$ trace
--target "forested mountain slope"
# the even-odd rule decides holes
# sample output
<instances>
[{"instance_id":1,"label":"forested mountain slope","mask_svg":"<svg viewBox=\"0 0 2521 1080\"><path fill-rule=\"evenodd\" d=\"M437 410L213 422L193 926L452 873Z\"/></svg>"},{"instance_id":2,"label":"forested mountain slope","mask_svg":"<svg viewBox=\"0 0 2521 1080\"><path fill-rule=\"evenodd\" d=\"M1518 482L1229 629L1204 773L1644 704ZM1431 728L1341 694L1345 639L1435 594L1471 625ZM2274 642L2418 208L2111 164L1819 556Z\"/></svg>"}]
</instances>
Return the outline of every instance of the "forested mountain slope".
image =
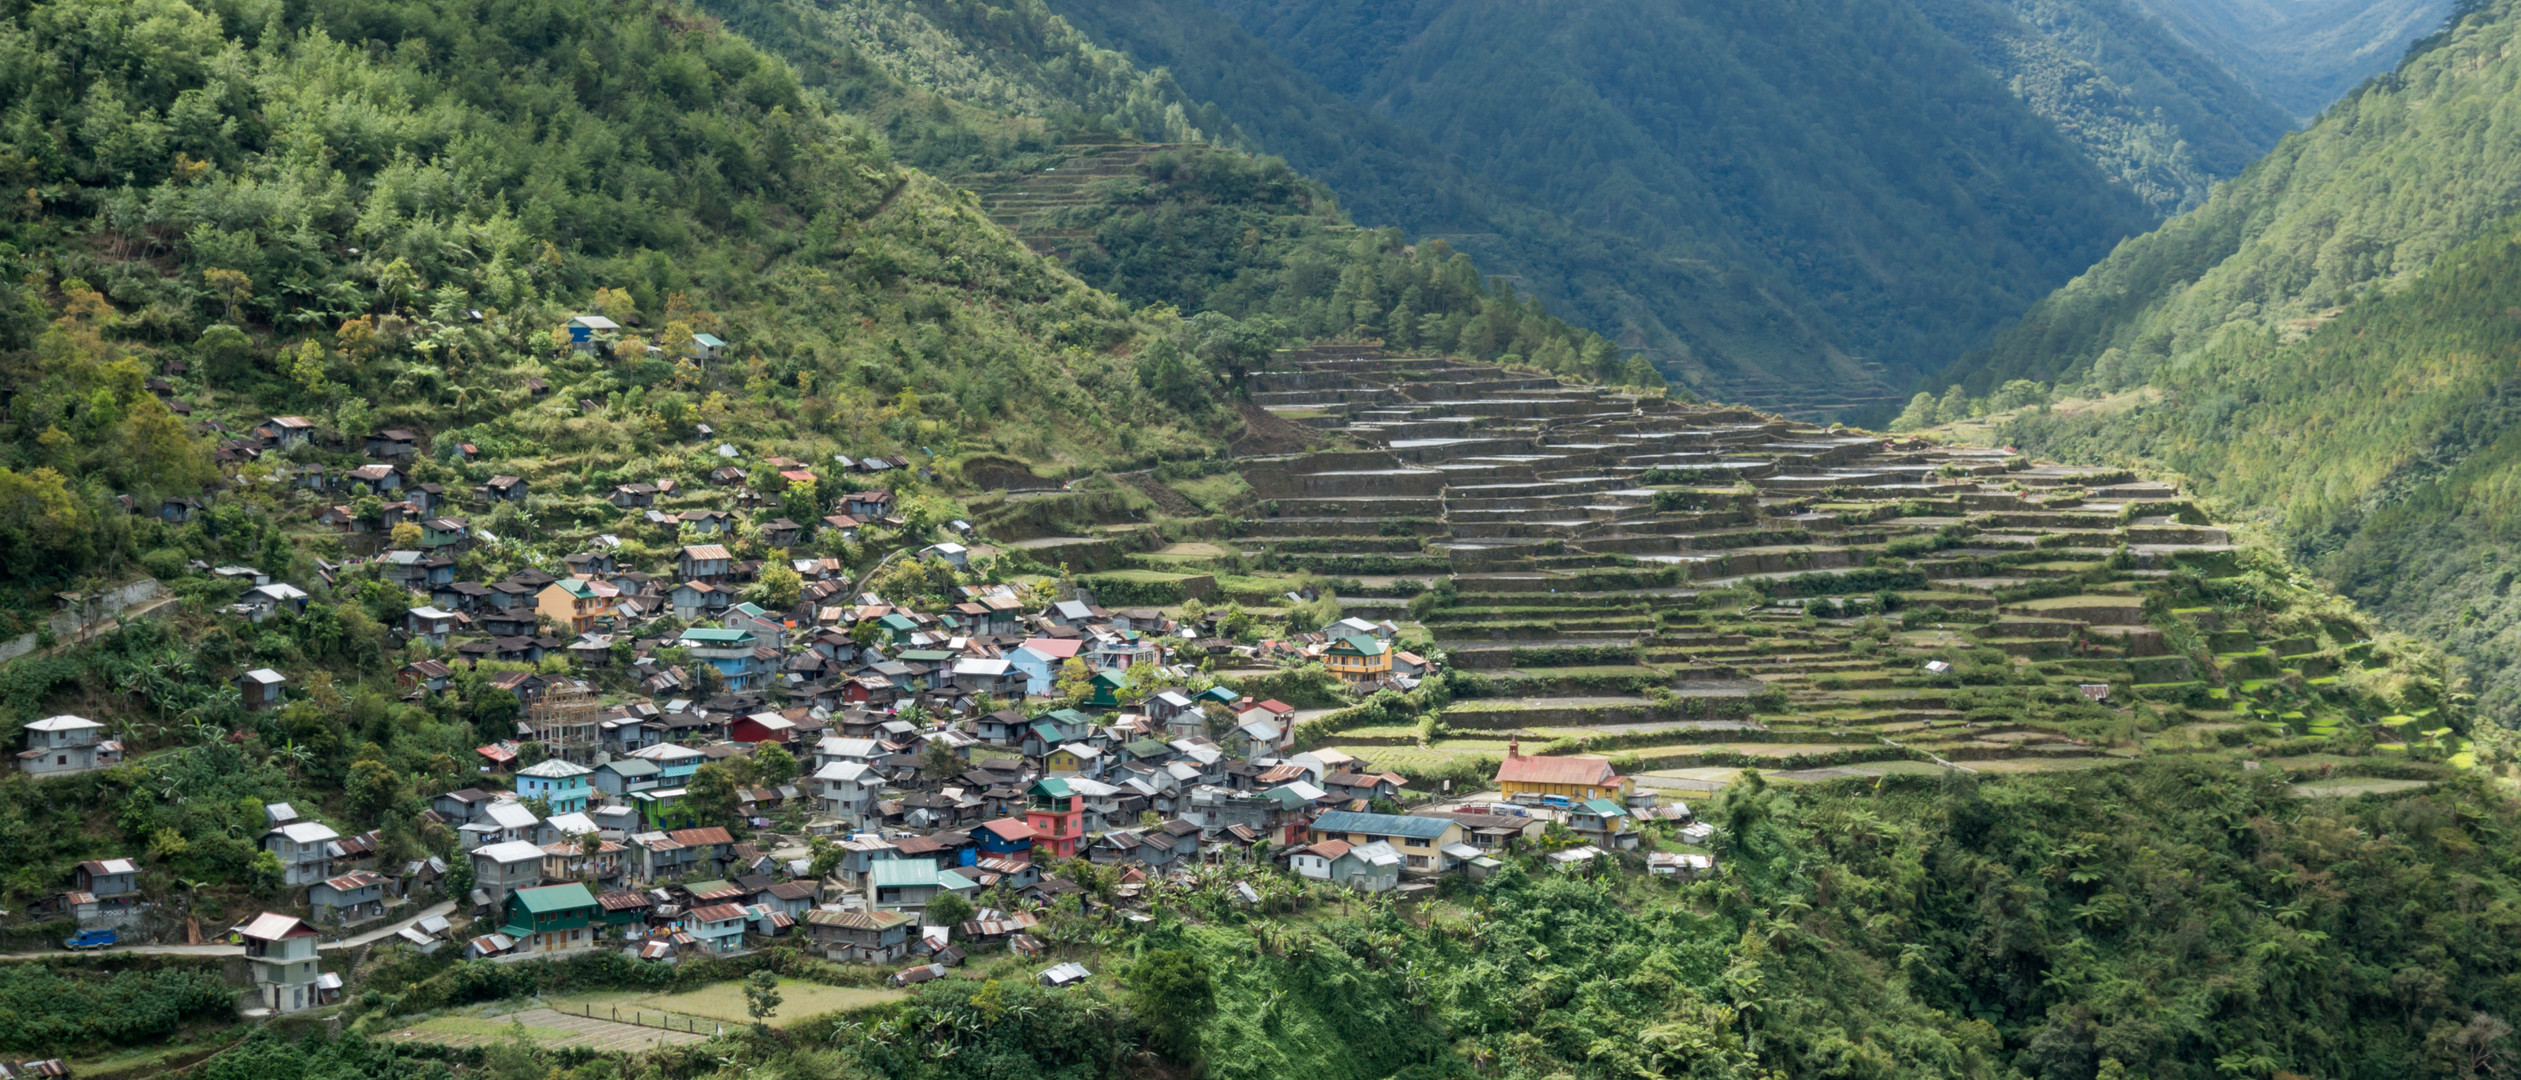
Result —
<instances>
[{"instance_id":1,"label":"forested mountain slope","mask_svg":"<svg viewBox=\"0 0 2521 1080\"><path fill-rule=\"evenodd\" d=\"M1374 337L1402 347L1527 363L1564 374L1648 388L1664 385L1651 364L1596 334L1570 326L1441 243L1409 246L1397 230L1359 230L1320 183L1234 147L1240 137L1213 107L1191 103L1162 71L1148 74L1086 40L1037 0L976 0L907 6L864 0L703 0L701 7L795 64L806 84L834 107L870 121L906 161L980 195L982 208L1039 250L1060 256L1086 282L1132 302L1239 320L1231 334L1253 342Z\"/></svg>"},{"instance_id":2,"label":"forested mountain slope","mask_svg":"<svg viewBox=\"0 0 2521 1080\"><path fill-rule=\"evenodd\" d=\"M2128 0L2159 18L2169 31L2211 57L2268 100L2306 121L2370 76L2390 70L2408 43L2435 30L2456 5L2454 0Z\"/></svg>"},{"instance_id":3,"label":"forested mountain slope","mask_svg":"<svg viewBox=\"0 0 2521 1080\"><path fill-rule=\"evenodd\" d=\"M2521 365L2521 256L2514 247L2521 202L2521 65L2510 53L2521 26L2509 1L2467 15L2450 34L2385 79L2346 100L2194 212L2132 242L2036 308L2024 323L1954 372L1974 392L2009 378L2054 379L2098 392L2141 391L2108 409L2071 409L2020 418L2005 433L2044 453L2154 459L2274 523L2317 568L2406 629L2440 638L2482 666L2484 707L2508 719L2521 714L2521 669L2508 667L2521 609L2509 596L2515 458L2511 396Z\"/></svg>"},{"instance_id":4,"label":"forested mountain slope","mask_svg":"<svg viewBox=\"0 0 2521 1080\"><path fill-rule=\"evenodd\" d=\"M1091 36L1168 70L1192 96L1218 104L1254 142L1329 184L1363 219L1446 236L1598 325L1616 319L1623 343L1649 348L1695 386L1756 402L1828 405L1852 378L1903 384L1938 356L1960 348L2149 219L2146 209L1913 9L1875 0L1643 9L1597 4L1204 5L1193 0L1063 0L1052 5ZM1422 204L1430 159L1457 162L1479 197L1461 204ZM1218 10L1235 16L1249 35L1215 23Z\"/></svg>"},{"instance_id":5,"label":"forested mountain slope","mask_svg":"<svg viewBox=\"0 0 2521 1080\"><path fill-rule=\"evenodd\" d=\"M2160 215L2174 214L2200 204L2213 182L2236 174L2267 151L2291 126L2285 114L2126 0L1910 0L1935 26L1958 42L2037 114L2051 122L2107 174L2126 185Z\"/></svg>"}]
</instances>

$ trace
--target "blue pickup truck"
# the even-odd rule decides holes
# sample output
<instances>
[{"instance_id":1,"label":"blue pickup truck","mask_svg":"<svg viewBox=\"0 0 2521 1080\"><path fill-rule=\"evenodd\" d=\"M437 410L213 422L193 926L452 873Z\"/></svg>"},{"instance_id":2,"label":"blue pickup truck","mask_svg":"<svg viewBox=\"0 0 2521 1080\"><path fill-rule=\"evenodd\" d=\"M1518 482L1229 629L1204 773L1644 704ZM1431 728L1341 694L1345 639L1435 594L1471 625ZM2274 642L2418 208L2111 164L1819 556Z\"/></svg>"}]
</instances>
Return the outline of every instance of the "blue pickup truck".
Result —
<instances>
[{"instance_id":1,"label":"blue pickup truck","mask_svg":"<svg viewBox=\"0 0 2521 1080\"><path fill-rule=\"evenodd\" d=\"M72 950L90 950L107 948L116 944L118 939L117 931L110 929L82 930L63 940L64 948Z\"/></svg>"}]
</instances>

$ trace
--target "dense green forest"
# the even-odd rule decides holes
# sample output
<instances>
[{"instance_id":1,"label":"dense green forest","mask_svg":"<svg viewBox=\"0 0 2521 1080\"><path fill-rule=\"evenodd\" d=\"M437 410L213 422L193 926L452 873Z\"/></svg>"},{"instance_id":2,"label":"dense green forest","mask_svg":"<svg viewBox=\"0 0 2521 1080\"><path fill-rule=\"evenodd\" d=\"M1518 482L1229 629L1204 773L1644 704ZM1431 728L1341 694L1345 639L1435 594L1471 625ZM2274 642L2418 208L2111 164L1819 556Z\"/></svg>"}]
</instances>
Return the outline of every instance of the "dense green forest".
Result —
<instances>
[{"instance_id":1,"label":"dense green forest","mask_svg":"<svg viewBox=\"0 0 2521 1080\"><path fill-rule=\"evenodd\" d=\"M1519 362L1599 381L1659 389L1663 377L1635 352L1563 321L1504 281L1492 281L1442 241L1415 248L1395 229L1359 231L1327 189L1276 159L1198 140L1202 124L1229 145L1238 137L1212 106L1190 105L1164 74L1142 75L1124 59L1093 46L1038 1L923 5L816 5L787 0L705 0L702 7L791 61L836 107L871 119L903 159L948 181L985 189L984 204L1080 163L1076 150L1151 141L1124 172L1092 183L1059 209L1012 221L1020 234L1053 233L1072 273L1135 304L1225 315L1269 338L1381 340L1395 346ZM979 65L1012 71L1025 92L999 91L964 74Z\"/></svg>"},{"instance_id":2,"label":"dense green forest","mask_svg":"<svg viewBox=\"0 0 2521 1080\"><path fill-rule=\"evenodd\" d=\"M2323 1076L2355 1080L2495 1077L2514 1065L2514 910L2521 910L2512 798L2476 774L2395 798L2296 798L2280 773L2165 762L2079 775L1983 779L1961 774L1792 790L1749 778L1707 806L1729 873L1682 887L1617 874L1599 878L1522 865L1407 908L1370 900L1269 917L1204 891L1174 896L1154 924L1132 930L1062 915L1050 934L1098 939L1097 980L1069 991L955 978L926 985L910 1001L652 1055L648 1075L969 1078L1152 1075L1168 1060L1225 1080L1474 1077L2023 1077L2053 1080ZM259 1037L211 1064L213 1077L432 1076L444 1051ZM615 1076L623 1066L503 1047L477 1062L495 1075ZM422 994L532 979L486 963L412 972Z\"/></svg>"},{"instance_id":3,"label":"dense green forest","mask_svg":"<svg viewBox=\"0 0 2521 1080\"><path fill-rule=\"evenodd\" d=\"M1911 0L1918 10L1971 54L2037 114L2054 125L2109 175L2136 193L2156 213L2168 217L2201 203L2212 183L2238 173L2270 148L2291 126L2285 113L2258 96L2211 60L2169 36L2161 24L2117 0Z\"/></svg>"},{"instance_id":4,"label":"dense green forest","mask_svg":"<svg viewBox=\"0 0 2521 1080\"><path fill-rule=\"evenodd\" d=\"M1960 348L2150 219L2143 207L1924 20L1902 6L1872 3L1658 11L1514 5L1218 5L1251 32L1218 24L1205 3L1055 3L1087 34L1168 70L1192 96L1218 104L1255 143L1328 183L1362 219L1442 236L1629 344L1645 348L1688 386L1757 402L1810 395L1829 400L1887 377L1896 383ZM1465 192L1461 201L1425 199L1428 191Z\"/></svg>"},{"instance_id":5,"label":"dense green forest","mask_svg":"<svg viewBox=\"0 0 2521 1080\"><path fill-rule=\"evenodd\" d=\"M2369 77L2391 70L2408 42L2433 32L2456 5L2455 0L2126 0L2127 4L2159 20L2168 31L2219 63L2268 101L2307 122Z\"/></svg>"},{"instance_id":6,"label":"dense green forest","mask_svg":"<svg viewBox=\"0 0 2521 1080\"><path fill-rule=\"evenodd\" d=\"M2521 714L2521 671L2510 664L2521 609L2509 597L2512 383L2521 362L2521 270L2513 244L2521 202L2521 112L2515 112L2514 8L2498 2L2474 13L2397 72L2344 102L2193 212L2133 242L2046 301L1993 348L1955 368L1956 386L1986 396L2003 380L2052 381L2115 397L2108 406L2022 414L2002 434L2037 452L2075 458L2150 459L2273 524L2307 563L2399 626L2449 644L2476 665L2483 708L2508 722Z\"/></svg>"}]
</instances>

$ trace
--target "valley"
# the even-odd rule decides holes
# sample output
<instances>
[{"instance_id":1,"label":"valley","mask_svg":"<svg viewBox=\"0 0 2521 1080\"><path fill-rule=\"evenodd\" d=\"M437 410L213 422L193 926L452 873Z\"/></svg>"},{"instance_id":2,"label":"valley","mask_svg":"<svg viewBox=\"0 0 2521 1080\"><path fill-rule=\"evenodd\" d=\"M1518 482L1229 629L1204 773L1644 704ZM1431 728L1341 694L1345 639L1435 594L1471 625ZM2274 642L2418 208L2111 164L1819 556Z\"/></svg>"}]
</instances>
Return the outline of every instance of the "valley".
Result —
<instances>
[{"instance_id":1,"label":"valley","mask_svg":"<svg viewBox=\"0 0 2521 1080\"><path fill-rule=\"evenodd\" d=\"M1784 1080L2259 1080L2500 1077L2521 1066L2515 758L2509 394L2521 327L2512 0L2428 5L2050 0L1325 5L1302 0L18 0L0 11L0 266L0 983L0 1076L262 1080Z\"/></svg>"}]
</instances>

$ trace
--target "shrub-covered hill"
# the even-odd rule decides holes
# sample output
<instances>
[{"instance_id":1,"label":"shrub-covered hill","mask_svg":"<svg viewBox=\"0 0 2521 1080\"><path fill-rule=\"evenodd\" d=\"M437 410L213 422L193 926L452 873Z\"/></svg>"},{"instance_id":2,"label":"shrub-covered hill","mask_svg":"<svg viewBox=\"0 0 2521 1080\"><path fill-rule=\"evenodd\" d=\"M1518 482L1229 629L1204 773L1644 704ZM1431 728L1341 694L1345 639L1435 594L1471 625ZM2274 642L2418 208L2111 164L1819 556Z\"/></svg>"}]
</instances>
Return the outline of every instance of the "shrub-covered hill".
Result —
<instances>
[{"instance_id":1,"label":"shrub-covered hill","mask_svg":"<svg viewBox=\"0 0 2521 1080\"><path fill-rule=\"evenodd\" d=\"M190 494L208 470L211 437L192 441L157 398L238 435L270 414L303 414L342 437L400 424L477 444L488 456L589 475L632 453L670 452L706 422L737 442L774 438L868 451L1003 449L1040 460L1096 462L1209 447L1215 433L1144 388L1130 355L1152 325L1024 248L962 195L890 159L881 137L805 92L787 65L672 5L492 0L374 4L66 1L12 4L0 26L0 97L9 104L0 173L19 195L0 232L9 265L0 308L0 357L12 389L0 425L0 486L17 493L5 521L12 573L92 559L107 494ZM607 313L624 329L596 353L571 352L557 334L580 311ZM684 362L694 332L731 343L717 364Z\"/></svg>"},{"instance_id":2,"label":"shrub-covered hill","mask_svg":"<svg viewBox=\"0 0 2521 1080\"><path fill-rule=\"evenodd\" d=\"M2509 664L2521 607L2509 598L2515 415L2508 402L2521 355L2521 262L2514 241L2521 186L2521 66L2511 54L2521 23L2513 3L2482 4L2391 74L2343 102L2190 214L2129 243L2039 306L1991 350L1962 362L1950 375L1968 393L1985 394L2008 379L2050 380L2108 401L2022 415L2001 433L2031 451L2071 459L2145 459L2190 477L2195 488L2273 524L2304 561L2401 628L2446 642L2478 668L2484 710L2508 721L2521 714L2521 672Z\"/></svg>"}]
</instances>

